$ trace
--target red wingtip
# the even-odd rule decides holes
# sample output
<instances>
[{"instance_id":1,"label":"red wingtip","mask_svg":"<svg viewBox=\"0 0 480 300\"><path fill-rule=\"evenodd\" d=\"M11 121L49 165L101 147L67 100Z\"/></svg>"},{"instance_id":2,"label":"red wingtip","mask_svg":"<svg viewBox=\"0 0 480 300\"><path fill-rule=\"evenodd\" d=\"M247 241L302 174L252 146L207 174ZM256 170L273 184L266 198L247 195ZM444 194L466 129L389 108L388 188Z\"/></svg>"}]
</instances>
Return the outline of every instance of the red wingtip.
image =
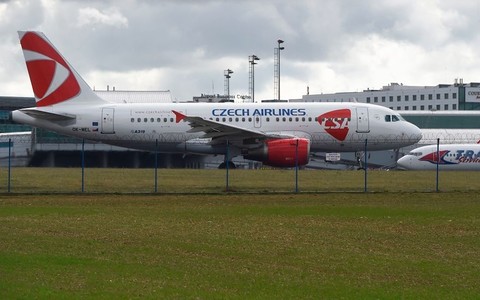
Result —
<instances>
[{"instance_id":1,"label":"red wingtip","mask_svg":"<svg viewBox=\"0 0 480 300\"><path fill-rule=\"evenodd\" d=\"M176 123L178 123L186 118L186 115L183 114L174 110L171 111L175 114L176 118Z\"/></svg>"}]
</instances>

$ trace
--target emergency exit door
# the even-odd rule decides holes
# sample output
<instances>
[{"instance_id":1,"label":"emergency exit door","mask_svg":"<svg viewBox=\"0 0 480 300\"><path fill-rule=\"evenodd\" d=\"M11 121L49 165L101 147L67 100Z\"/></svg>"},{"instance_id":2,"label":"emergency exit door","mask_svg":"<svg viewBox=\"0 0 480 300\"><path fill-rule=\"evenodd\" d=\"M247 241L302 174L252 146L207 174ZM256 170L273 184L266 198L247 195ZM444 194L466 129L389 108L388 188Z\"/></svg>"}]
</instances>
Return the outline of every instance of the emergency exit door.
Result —
<instances>
[{"instance_id":1,"label":"emergency exit door","mask_svg":"<svg viewBox=\"0 0 480 300\"><path fill-rule=\"evenodd\" d=\"M114 108L103 108L102 111L102 121L101 126L102 124L101 133L104 134L111 134L115 133L114 128Z\"/></svg>"}]
</instances>

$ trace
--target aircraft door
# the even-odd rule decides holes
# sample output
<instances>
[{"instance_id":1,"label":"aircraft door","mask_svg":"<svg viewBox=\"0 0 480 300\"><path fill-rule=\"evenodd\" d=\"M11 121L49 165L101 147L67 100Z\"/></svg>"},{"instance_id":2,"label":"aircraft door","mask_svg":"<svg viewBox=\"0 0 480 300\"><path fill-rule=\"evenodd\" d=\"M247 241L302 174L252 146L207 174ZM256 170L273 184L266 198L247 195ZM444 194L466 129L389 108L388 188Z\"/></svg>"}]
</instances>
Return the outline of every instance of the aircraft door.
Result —
<instances>
[{"instance_id":1,"label":"aircraft door","mask_svg":"<svg viewBox=\"0 0 480 300\"><path fill-rule=\"evenodd\" d=\"M103 108L102 111L102 119L101 126L102 124L101 133L104 134L111 134L115 133L114 128L114 108Z\"/></svg>"},{"instance_id":2,"label":"aircraft door","mask_svg":"<svg viewBox=\"0 0 480 300\"><path fill-rule=\"evenodd\" d=\"M356 108L357 118L357 130L355 130L359 133L367 133L370 131L369 128L369 119L368 108L366 107L358 107L360 108Z\"/></svg>"}]
</instances>

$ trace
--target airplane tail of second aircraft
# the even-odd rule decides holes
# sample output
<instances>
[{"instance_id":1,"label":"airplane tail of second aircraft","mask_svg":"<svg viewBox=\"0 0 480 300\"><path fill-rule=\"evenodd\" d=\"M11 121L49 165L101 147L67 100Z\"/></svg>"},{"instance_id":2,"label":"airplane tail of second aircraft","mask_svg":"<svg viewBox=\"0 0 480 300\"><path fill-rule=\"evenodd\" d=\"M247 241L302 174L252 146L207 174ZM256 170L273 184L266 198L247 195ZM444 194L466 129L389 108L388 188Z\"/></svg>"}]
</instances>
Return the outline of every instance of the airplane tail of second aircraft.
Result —
<instances>
[{"instance_id":1,"label":"airplane tail of second aircraft","mask_svg":"<svg viewBox=\"0 0 480 300\"><path fill-rule=\"evenodd\" d=\"M107 102L96 95L82 78L53 45L43 33L32 31L18 31L19 36L28 72L36 101L37 107L54 105L66 103L89 104Z\"/></svg>"}]
</instances>

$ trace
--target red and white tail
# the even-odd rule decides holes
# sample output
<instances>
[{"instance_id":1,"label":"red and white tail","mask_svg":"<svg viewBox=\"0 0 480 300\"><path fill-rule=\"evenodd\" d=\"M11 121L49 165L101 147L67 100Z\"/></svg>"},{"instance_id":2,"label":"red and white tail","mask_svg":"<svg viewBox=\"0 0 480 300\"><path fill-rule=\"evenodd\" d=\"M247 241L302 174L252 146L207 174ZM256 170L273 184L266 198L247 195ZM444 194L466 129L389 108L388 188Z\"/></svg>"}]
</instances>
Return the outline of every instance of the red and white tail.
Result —
<instances>
[{"instance_id":1,"label":"red and white tail","mask_svg":"<svg viewBox=\"0 0 480 300\"><path fill-rule=\"evenodd\" d=\"M78 104L83 103L88 104L106 102L95 94L88 85L52 44L43 33L30 31L19 31L19 37L33 90L36 100L37 106L49 106L59 104L65 102Z\"/></svg>"}]
</instances>

